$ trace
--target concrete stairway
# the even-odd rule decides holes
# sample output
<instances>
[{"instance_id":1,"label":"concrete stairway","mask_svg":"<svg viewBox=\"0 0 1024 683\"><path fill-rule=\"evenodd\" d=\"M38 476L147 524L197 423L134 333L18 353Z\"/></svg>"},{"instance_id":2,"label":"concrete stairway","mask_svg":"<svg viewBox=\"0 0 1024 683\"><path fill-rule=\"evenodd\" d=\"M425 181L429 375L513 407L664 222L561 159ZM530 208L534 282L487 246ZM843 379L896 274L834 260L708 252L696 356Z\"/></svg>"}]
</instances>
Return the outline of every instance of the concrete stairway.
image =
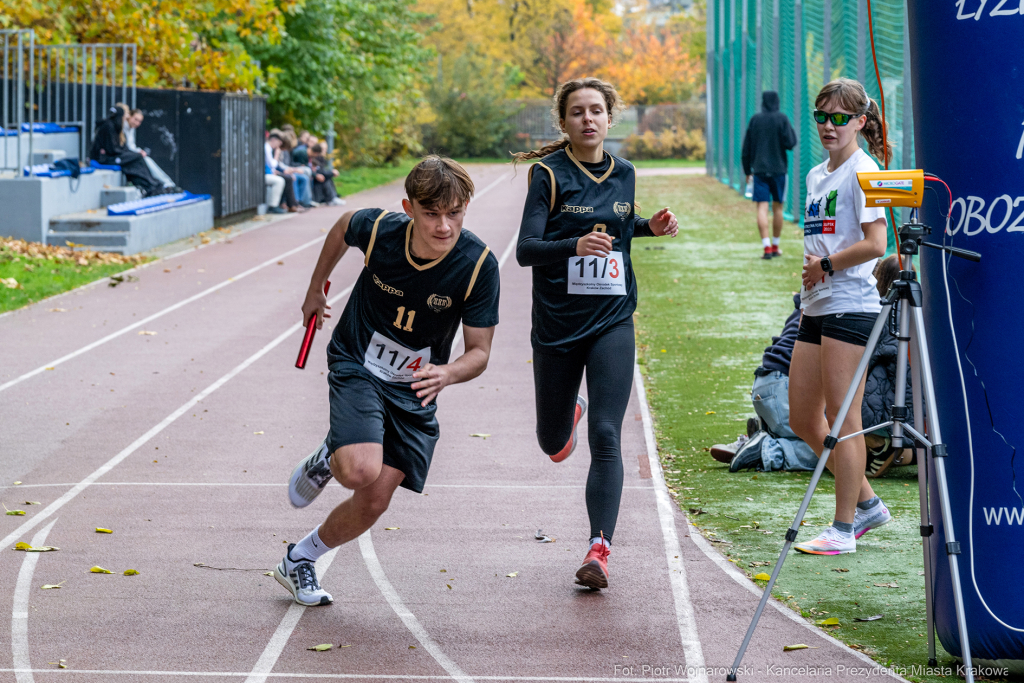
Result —
<instances>
[{"instance_id":1,"label":"concrete stairway","mask_svg":"<svg viewBox=\"0 0 1024 683\"><path fill-rule=\"evenodd\" d=\"M84 246L101 251L108 251L130 254L141 252L212 228L214 224L212 199L196 203L137 216L108 216L105 209L65 214L51 218L47 239L48 243L63 245L69 242L77 246Z\"/></svg>"}]
</instances>

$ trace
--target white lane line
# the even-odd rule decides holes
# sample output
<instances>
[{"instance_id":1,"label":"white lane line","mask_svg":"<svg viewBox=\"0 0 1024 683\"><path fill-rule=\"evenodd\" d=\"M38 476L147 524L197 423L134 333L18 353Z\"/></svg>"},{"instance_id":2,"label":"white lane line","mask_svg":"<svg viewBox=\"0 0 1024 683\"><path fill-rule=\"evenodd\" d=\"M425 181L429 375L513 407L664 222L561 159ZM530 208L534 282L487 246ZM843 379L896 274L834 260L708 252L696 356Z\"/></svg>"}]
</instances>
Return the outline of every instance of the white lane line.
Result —
<instances>
[{"instance_id":1,"label":"white lane line","mask_svg":"<svg viewBox=\"0 0 1024 683\"><path fill-rule=\"evenodd\" d=\"M649 678L620 677L616 678L598 677L515 676L478 676L477 681L538 682L567 683L621 683L625 680L635 683L689 683L692 679L667 677ZM62 676L77 674L109 676L157 676L193 678L206 677L220 677L229 678L246 676L246 672L216 671L194 672L189 671L131 670L76 670L32 669L32 673L51 674L58 673ZM425 681L451 680L449 676L433 675L371 674L348 674L274 673L267 676L271 678L344 680ZM14 672L9 668L0 668L0 673ZM682 671L686 667L678 666Z\"/></svg>"},{"instance_id":2,"label":"white lane line","mask_svg":"<svg viewBox=\"0 0 1024 683\"><path fill-rule=\"evenodd\" d=\"M287 642L307 607L292 601L280 623L252 670L247 676L245 683L264 683L272 671ZM320 558L316 564L317 576L323 578L341 546L333 549Z\"/></svg>"},{"instance_id":3,"label":"white lane line","mask_svg":"<svg viewBox=\"0 0 1024 683\"><path fill-rule=\"evenodd\" d=\"M405 606L397 592L387 578L375 552L371 537L371 532L368 530L358 538L360 550L365 563L375 583L389 604L408 629L420 643L452 678L460 683L474 683L474 679L465 674L455 663L444 654L439 646L430 636L413 614Z\"/></svg>"},{"instance_id":4,"label":"white lane line","mask_svg":"<svg viewBox=\"0 0 1024 683\"><path fill-rule=\"evenodd\" d=\"M17 683L35 683L31 667L28 633L28 616L29 598L32 586L34 571L41 553L26 553L18 577L13 597L12 618L12 658ZM38 532L32 540L31 545L36 547L44 545L48 534L57 521L55 518L51 523Z\"/></svg>"},{"instance_id":5,"label":"white lane line","mask_svg":"<svg viewBox=\"0 0 1024 683\"><path fill-rule=\"evenodd\" d=\"M693 674L691 680L695 683L707 683L708 678L696 623L693 605L690 599L685 567L674 521L673 502L668 492L659 458L643 379L639 366L635 362L634 377L643 423L643 427L651 473L654 485L658 512L676 611L678 627L687 667Z\"/></svg>"},{"instance_id":6,"label":"white lane line","mask_svg":"<svg viewBox=\"0 0 1024 683\"><path fill-rule=\"evenodd\" d=\"M23 381L75 358L96 348L132 330L136 329L234 283L280 260L312 246L324 240L326 236L320 236L293 249L289 250L220 283L178 302L134 323L63 356L34 369L0 385L1 392Z\"/></svg>"},{"instance_id":7,"label":"white lane line","mask_svg":"<svg viewBox=\"0 0 1024 683\"><path fill-rule=\"evenodd\" d=\"M26 521L0 541L0 548L5 547L16 541L23 535L38 525L115 467L135 451L161 432L192 408L302 328L302 323L295 323L280 335L169 415L108 461L30 519ZM348 295L352 289L351 285L327 302L333 303Z\"/></svg>"},{"instance_id":8,"label":"white lane line","mask_svg":"<svg viewBox=\"0 0 1024 683\"><path fill-rule=\"evenodd\" d=\"M732 563L726 560L705 538L700 530L687 519L687 524L691 540L705 555L731 578L743 588L760 599L764 592L758 587L739 569ZM881 672L883 666L866 655L851 648L810 623L795 612L776 600L772 599L767 602L785 617L835 645L869 665L872 672L877 671ZM905 683L909 683L890 668L886 668L885 672L894 679Z\"/></svg>"}]
</instances>

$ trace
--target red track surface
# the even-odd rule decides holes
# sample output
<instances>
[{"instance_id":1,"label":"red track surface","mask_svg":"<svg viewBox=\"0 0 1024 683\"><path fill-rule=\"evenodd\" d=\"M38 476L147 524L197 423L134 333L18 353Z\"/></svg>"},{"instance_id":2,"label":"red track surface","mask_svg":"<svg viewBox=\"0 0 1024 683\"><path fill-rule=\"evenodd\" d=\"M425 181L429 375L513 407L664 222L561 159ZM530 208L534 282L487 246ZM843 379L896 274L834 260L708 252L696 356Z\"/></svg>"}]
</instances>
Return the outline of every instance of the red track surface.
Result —
<instances>
[{"instance_id":1,"label":"red track surface","mask_svg":"<svg viewBox=\"0 0 1024 683\"><path fill-rule=\"evenodd\" d=\"M318 335L306 371L292 367L301 336L299 308L322 238L341 211L320 209L139 269L137 282L85 288L0 318L3 360L0 370L0 501L27 514L0 518L0 613L11 613L11 629L0 629L0 681L91 681L438 680L483 681L724 680L757 601L747 581L725 573L720 555L701 549L664 489L657 461L650 458L636 390L624 426L625 491L610 567L611 589L595 593L573 586L572 577L586 550L588 528L583 489L588 463L586 433L574 457L555 466L535 446L530 342L530 274L509 257L503 268L501 318L488 371L474 382L445 389L440 402L442 434L424 496L399 489L389 510L368 534L320 561L321 582L336 598L331 607L301 609L266 572L348 492L334 483L310 509L291 509L284 488L293 465L319 443L328 425L325 349L330 331ZM740 681L818 680L819 672L784 672L774 667L828 666L839 679L859 679L837 667L868 667L863 658L774 609L767 609L746 658ZM466 222L501 257L514 238L525 193L525 172L514 179L506 167L475 167L478 194ZM349 254L332 276L336 316L362 262ZM401 185L394 184L350 198L349 207L396 207ZM58 546L60 552L26 553L9 551L16 541ZM820 648L783 653L782 646L802 642ZM533 539L538 527L558 541L541 545ZM103 342L106 337L155 315L149 322ZM53 362L99 341L96 346L61 362ZM89 573L94 564L115 575ZM330 642L330 652L306 650ZM217 285L221 288L178 306Z\"/></svg>"}]
</instances>

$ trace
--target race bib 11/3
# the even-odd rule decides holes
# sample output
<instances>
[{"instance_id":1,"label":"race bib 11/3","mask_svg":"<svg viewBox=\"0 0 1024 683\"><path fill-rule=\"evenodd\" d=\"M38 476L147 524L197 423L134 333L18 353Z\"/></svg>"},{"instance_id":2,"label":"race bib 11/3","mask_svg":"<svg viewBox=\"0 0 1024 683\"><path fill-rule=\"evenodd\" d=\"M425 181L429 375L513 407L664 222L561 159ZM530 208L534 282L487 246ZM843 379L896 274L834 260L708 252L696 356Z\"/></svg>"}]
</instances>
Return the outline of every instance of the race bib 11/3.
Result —
<instances>
[{"instance_id":1,"label":"race bib 11/3","mask_svg":"<svg viewBox=\"0 0 1024 683\"><path fill-rule=\"evenodd\" d=\"M569 294L623 296L627 294L626 288L625 267L622 252L613 251L606 257L589 256L583 257L573 257L568 260L567 290Z\"/></svg>"},{"instance_id":2,"label":"race bib 11/3","mask_svg":"<svg viewBox=\"0 0 1024 683\"><path fill-rule=\"evenodd\" d=\"M809 290L805 288L801 290L801 309L805 308L810 304L816 301L825 299L832 296L832 276L827 273L825 273L820 281L819 281Z\"/></svg>"},{"instance_id":3,"label":"race bib 11/3","mask_svg":"<svg viewBox=\"0 0 1024 683\"><path fill-rule=\"evenodd\" d=\"M364 355L364 367L376 376L385 381L392 382L411 383L416 381L412 374L421 369L429 363L430 355L429 347L417 351L409 349L397 343L375 331Z\"/></svg>"}]
</instances>

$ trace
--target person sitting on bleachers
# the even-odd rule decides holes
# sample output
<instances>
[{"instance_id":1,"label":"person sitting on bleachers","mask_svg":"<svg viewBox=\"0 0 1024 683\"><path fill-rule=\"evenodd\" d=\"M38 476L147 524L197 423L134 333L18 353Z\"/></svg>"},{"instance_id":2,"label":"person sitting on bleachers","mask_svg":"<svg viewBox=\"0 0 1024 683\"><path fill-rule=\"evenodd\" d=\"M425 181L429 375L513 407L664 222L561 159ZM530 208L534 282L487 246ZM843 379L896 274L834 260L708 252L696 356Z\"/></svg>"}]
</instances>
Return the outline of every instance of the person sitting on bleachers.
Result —
<instances>
[{"instance_id":1,"label":"person sitting on bleachers","mask_svg":"<svg viewBox=\"0 0 1024 683\"><path fill-rule=\"evenodd\" d=\"M273 213L282 213L286 211L280 207L281 203L286 204L288 212L302 212L295 197L294 184L294 175L286 173L278 158L278 153L284 143L284 139L280 131L273 129L267 136L265 143L265 172L270 192L268 199L269 211ZM279 195L277 189L278 185L282 188ZM278 179L272 181L271 176Z\"/></svg>"},{"instance_id":2,"label":"person sitting on bleachers","mask_svg":"<svg viewBox=\"0 0 1024 683\"><path fill-rule=\"evenodd\" d=\"M171 192L180 192L181 188L177 187L175 182L171 179L149 155L147 151L139 147L136 142L136 131L142 123L145 114L139 109L132 109L124 121L123 130L126 141L125 146L130 150L142 155L148 168L155 179L166 189Z\"/></svg>"},{"instance_id":3,"label":"person sitting on bleachers","mask_svg":"<svg viewBox=\"0 0 1024 683\"><path fill-rule=\"evenodd\" d=\"M321 143L317 142L310 146L309 164L313 173L313 181L312 194L314 202L335 206L344 205L345 201L338 197L333 178L337 175L324 153L324 148Z\"/></svg>"},{"instance_id":4,"label":"person sitting on bleachers","mask_svg":"<svg viewBox=\"0 0 1024 683\"><path fill-rule=\"evenodd\" d=\"M89 155L92 160L105 165L117 165L130 183L139 188L144 197L163 193L161 185L151 174L142 154L126 148L126 137L123 130L123 122L129 108L119 103L109 110L109 115L97 125Z\"/></svg>"}]
</instances>

